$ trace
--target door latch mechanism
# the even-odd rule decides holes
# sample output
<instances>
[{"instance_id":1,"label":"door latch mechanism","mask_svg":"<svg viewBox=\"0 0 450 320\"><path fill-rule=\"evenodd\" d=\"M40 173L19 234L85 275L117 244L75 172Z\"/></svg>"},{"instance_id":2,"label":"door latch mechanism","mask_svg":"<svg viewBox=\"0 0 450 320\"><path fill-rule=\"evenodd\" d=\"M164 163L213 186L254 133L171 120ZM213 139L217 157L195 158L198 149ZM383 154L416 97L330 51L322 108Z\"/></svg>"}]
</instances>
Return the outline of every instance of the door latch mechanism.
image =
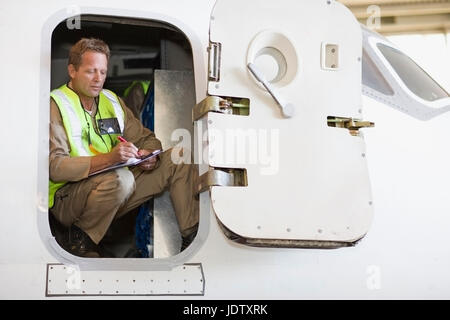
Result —
<instances>
[{"instance_id":1,"label":"door latch mechanism","mask_svg":"<svg viewBox=\"0 0 450 320\"><path fill-rule=\"evenodd\" d=\"M328 126L332 127L348 129L351 135L354 136L358 136L359 134L359 129L364 128L374 127L375 126L374 122L364 121L357 119L341 117L336 117L328 116L327 119Z\"/></svg>"},{"instance_id":2,"label":"door latch mechanism","mask_svg":"<svg viewBox=\"0 0 450 320\"><path fill-rule=\"evenodd\" d=\"M247 67L255 78L259 81L272 97L280 108L282 113L285 118L289 118L293 117L295 110L294 104L289 102L285 102L275 91L275 90L269 82L260 71L253 63L248 63Z\"/></svg>"}]
</instances>

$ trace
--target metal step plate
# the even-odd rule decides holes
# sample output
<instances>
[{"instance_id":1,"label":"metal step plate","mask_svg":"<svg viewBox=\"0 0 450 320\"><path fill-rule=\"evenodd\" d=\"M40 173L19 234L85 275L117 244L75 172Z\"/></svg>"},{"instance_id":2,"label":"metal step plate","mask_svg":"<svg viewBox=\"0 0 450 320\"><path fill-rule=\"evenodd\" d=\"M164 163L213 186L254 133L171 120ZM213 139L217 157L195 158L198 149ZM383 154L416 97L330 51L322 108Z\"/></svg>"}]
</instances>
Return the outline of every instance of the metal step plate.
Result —
<instances>
[{"instance_id":1,"label":"metal step plate","mask_svg":"<svg viewBox=\"0 0 450 320\"><path fill-rule=\"evenodd\" d=\"M176 267L169 271L80 271L76 265L68 266L61 264L47 264L47 278L46 297L71 296L171 296L175 295L200 296L204 295L205 287L205 283L202 265L200 264L187 264Z\"/></svg>"}]
</instances>

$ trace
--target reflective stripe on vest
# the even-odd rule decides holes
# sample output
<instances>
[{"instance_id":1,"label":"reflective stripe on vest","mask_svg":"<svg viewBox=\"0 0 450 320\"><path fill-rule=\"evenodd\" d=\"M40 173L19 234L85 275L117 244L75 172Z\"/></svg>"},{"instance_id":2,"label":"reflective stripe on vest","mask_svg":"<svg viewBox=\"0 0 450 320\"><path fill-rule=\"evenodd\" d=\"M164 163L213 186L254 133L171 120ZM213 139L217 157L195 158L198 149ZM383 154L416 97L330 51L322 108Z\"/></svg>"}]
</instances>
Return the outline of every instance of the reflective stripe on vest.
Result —
<instances>
[{"instance_id":1,"label":"reflective stripe on vest","mask_svg":"<svg viewBox=\"0 0 450 320\"><path fill-rule=\"evenodd\" d=\"M60 89L56 89L51 93L60 98L61 106L57 101L57 104L60 110L64 124L71 149L71 153L74 152L73 156L87 156L91 155L90 149L86 149L82 142L82 125L75 109L76 107ZM69 121L64 121L66 115L67 116ZM70 127L71 128L67 128L69 123Z\"/></svg>"},{"instance_id":2,"label":"reflective stripe on vest","mask_svg":"<svg viewBox=\"0 0 450 320\"><path fill-rule=\"evenodd\" d=\"M122 108L115 94L108 90L104 89L103 88L102 92L110 101L112 103L115 113L116 116L118 120L121 132L123 132L124 128L124 113Z\"/></svg>"}]
</instances>

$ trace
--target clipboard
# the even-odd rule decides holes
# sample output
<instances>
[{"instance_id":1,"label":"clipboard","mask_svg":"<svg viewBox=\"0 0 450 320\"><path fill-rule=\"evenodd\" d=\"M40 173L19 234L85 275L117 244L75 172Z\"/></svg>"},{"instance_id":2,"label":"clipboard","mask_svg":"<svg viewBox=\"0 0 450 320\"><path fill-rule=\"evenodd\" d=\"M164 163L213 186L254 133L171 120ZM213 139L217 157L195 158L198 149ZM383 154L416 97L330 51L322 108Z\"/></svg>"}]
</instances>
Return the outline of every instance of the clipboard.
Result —
<instances>
[{"instance_id":1,"label":"clipboard","mask_svg":"<svg viewBox=\"0 0 450 320\"><path fill-rule=\"evenodd\" d=\"M141 158L130 158L128 161L111 166L91 173L87 176L89 177L105 172L113 170L124 167L132 167L138 165L143 162L162 153L162 152L163 151L158 149L145 156Z\"/></svg>"}]
</instances>

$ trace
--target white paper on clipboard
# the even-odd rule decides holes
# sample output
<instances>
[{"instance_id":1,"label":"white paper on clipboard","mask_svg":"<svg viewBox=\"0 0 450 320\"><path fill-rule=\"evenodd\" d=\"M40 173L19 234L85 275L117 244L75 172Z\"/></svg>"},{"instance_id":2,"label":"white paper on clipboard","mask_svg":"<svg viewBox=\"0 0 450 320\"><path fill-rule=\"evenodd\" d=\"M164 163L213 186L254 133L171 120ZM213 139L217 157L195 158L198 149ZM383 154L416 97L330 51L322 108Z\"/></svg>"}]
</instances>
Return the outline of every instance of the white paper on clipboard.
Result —
<instances>
[{"instance_id":1,"label":"white paper on clipboard","mask_svg":"<svg viewBox=\"0 0 450 320\"><path fill-rule=\"evenodd\" d=\"M161 153L162 153L162 150L156 150L141 158L131 158L126 162L117 164L94 172L88 175L88 177L90 177L97 174L105 172L124 167L130 167L135 166L151 158L156 156Z\"/></svg>"}]
</instances>

